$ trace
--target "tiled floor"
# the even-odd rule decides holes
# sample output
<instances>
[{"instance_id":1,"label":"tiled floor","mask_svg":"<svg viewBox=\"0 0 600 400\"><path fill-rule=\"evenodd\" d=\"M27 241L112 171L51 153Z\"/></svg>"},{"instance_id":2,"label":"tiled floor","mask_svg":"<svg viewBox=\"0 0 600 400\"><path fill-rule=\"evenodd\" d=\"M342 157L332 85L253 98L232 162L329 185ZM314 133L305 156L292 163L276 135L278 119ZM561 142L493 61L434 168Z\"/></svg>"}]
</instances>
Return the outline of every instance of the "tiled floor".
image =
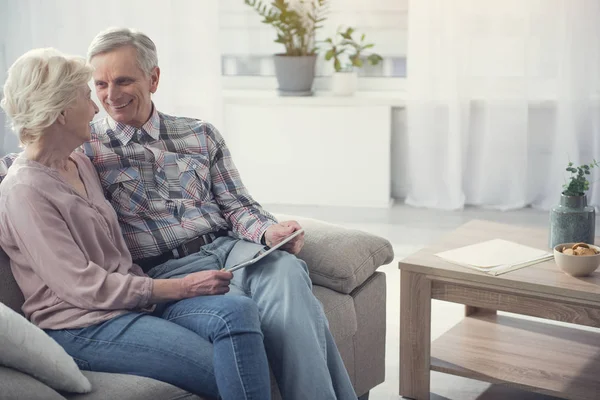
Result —
<instances>
[{"instance_id":1,"label":"tiled floor","mask_svg":"<svg viewBox=\"0 0 600 400\"><path fill-rule=\"evenodd\" d=\"M418 209L402 205L397 205L389 209L371 209L286 206L278 205L265 207L275 213L315 218L352 228L367 231L387 238L393 244L396 258L392 263L379 269L387 274L388 295L387 304L386 381L371 391L371 400L400 400L398 393L399 381L399 343L398 339L399 323L399 271L397 267L398 261L415 251L435 241L443 235L471 219L483 219L532 227L544 228L548 227L548 212L531 209L506 212L471 208L455 212ZM507 399L530 400L548 400L554 398L435 372L431 374L432 400L494 400ZM456 304L434 301L432 308L432 339L436 338L442 334L463 318L464 307ZM597 225L596 232L600 232L600 225Z\"/></svg>"}]
</instances>

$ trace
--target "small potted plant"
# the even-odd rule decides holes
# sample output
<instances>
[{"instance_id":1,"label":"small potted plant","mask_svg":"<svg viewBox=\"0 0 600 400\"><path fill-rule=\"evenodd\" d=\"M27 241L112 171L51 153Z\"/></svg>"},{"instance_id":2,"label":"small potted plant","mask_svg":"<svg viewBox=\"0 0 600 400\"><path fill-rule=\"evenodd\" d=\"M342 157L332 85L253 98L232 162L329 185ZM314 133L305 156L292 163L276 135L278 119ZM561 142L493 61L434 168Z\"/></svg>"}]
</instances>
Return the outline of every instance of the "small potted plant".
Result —
<instances>
[{"instance_id":1,"label":"small potted plant","mask_svg":"<svg viewBox=\"0 0 600 400\"><path fill-rule=\"evenodd\" d=\"M285 48L285 53L279 53L274 55L275 71L281 95L305 96L312 94L312 89L315 73L315 67L317 50L315 44L315 34L325 20L324 14L327 12L328 0L297 0L293 2L282 0L275 0L267 4L260 0L244 0L246 4L250 6L263 18L262 22L273 27L277 36L274 42L282 44Z\"/></svg>"},{"instance_id":2,"label":"small potted plant","mask_svg":"<svg viewBox=\"0 0 600 400\"><path fill-rule=\"evenodd\" d=\"M560 204L552 208L550 215L550 232L549 239L550 249L559 244L573 242L581 242L593 244L595 236L595 211L594 207L588 206L586 193L590 184L587 178L593 168L600 166L595 159L592 163L582 165L576 168L571 161L565 170L571 174L569 181L564 184Z\"/></svg>"},{"instance_id":3,"label":"small potted plant","mask_svg":"<svg viewBox=\"0 0 600 400\"><path fill-rule=\"evenodd\" d=\"M354 39L355 29L351 27L344 29L340 27L333 38L328 38L323 41L326 45L325 61L333 60L334 72L332 76L332 92L336 95L352 95L356 91L357 83L357 77L356 68L362 68L365 61L372 65L376 65L382 61L382 57L378 54L372 53L367 55L366 51L374 47L374 44L365 42L365 34L362 34L359 41Z\"/></svg>"}]
</instances>

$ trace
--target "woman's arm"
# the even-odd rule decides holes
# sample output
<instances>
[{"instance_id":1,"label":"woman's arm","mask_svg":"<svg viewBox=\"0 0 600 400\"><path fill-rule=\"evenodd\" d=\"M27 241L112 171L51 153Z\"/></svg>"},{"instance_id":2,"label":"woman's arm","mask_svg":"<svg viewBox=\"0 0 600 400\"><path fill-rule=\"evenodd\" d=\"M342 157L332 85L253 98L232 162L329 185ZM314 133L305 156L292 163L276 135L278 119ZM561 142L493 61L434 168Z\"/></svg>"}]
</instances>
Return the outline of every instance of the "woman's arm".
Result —
<instances>
[{"instance_id":1,"label":"woman's arm","mask_svg":"<svg viewBox=\"0 0 600 400\"><path fill-rule=\"evenodd\" d=\"M209 271L202 271L190 274L183 278L173 279L155 279L150 302L154 303L206 295L218 295L227 293L229 290L229 283L233 276L231 272L211 270Z\"/></svg>"}]
</instances>

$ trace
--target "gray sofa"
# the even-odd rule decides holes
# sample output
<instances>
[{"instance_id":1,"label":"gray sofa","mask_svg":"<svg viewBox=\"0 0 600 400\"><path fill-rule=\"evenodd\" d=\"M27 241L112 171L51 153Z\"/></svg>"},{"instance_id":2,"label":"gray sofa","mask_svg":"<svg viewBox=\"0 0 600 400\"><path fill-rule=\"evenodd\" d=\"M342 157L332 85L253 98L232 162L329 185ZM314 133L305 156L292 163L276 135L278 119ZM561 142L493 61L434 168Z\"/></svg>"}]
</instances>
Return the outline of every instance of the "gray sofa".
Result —
<instances>
[{"instance_id":1,"label":"gray sofa","mask_svg":"<svg viewBox=\"0 0 600 400\"><path fill-rule=\"evenodd\" d=\"M386 282L384 273L375 271L378 267L393 260L393 249L387 240L364 232L347 229L315 220L285 216L277 216L282 219L294 218L306 229L305 246L299 256L308 263L314 287L313 291L323 305L330 324L330 328L338 346L357 393L363 399L367 399L369 390L384 381L386 310ZM202 399L174 386L148 378L128 375L83 371L92 384L92 392L84 395L79 394L59 393L32 377L18 371L0 365L0 398L7 400L65 399L76 400L105 400L112 399L135 400L162 399ZM0 301L19 312L24 298L13 278L6 254L0 250ZM272 378L273 400L282 399Z\"/></svg>"}]
</instances>

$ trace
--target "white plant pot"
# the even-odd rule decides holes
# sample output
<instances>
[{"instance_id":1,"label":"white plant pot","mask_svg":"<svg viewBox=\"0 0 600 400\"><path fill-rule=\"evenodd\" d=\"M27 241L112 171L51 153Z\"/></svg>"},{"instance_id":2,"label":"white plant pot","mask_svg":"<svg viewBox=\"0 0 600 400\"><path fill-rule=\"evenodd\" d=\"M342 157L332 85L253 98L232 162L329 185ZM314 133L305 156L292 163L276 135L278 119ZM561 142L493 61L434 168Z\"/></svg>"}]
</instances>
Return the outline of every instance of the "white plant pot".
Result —
<instances>
[{"instance_id":1,"label":"white plant pot","mask_svg":"<svg viewBox=\"0 0 600 400\"><path fill-rule=\"evenodd\" d=\"M352 96L356 92L357 86L357 82L358 78L356 72L334 72L332 76L332 84L331 88L334 95L341 96Z\"/></svg>"}]
</instances>

